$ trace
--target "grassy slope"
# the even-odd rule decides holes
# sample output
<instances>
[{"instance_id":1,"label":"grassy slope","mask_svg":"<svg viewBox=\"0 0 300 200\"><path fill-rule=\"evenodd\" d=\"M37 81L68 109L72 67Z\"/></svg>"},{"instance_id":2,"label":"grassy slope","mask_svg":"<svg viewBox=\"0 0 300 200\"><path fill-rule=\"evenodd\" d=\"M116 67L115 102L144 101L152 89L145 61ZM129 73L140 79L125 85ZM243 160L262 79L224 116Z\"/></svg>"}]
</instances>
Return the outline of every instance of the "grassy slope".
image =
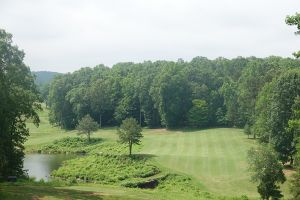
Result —
<instances>
[{"instance_id":1,"label":"grassy slope","mask_svg":"<svg viewBox=\"0 0 300 200\"><path fill-rule=\"evenodd\" d=\"M151 130L152 134L149 133L144 141L145 145L143 149L143 153L150 153L158 156L157 158L158 162L167 167L180 172L186 173L195 177L203 184L208 191L224 195L238 195L245 194L251 196L257 196L255 186L249 182L249 175L246 170L246 153L249 148L254 145L254 141L246 139L241 130L239 129L233 129L224 128L220 129L211 129L199 131L187 132L178 131L174 132L170 132L163 130Z\"/></svg>"},{"instance_id":2,"label":"grassy slope","mask_svg":"<svg viewBox=\"0 0 300 200\"><path fill-rule=\"evenodd\" d=\"M244 194L250 197L258 197L255 185L249 181L249 175L247 171L246 156L246 152L251 146L255 145L255 141L247 139L240 129L226 128L211 129L196 131L170 131L163 129L144 129L143 147L140 153L154 155L157 162L163 167L190 175L199 180L207 191L220 195L231 196L239 196ZM54 128L48 124L47 112L40 112L41 122L39 129L35 127L31 124L29 124L31 134L26 144L26 149L29 150L34 147L43 144L49 143L54 140L59 138L63 138L67 136L76 136L76 131L64 131L58 128ZM101 129L92 136L99 137L111 140L116 140L115 128ZM287 183L284 186L284 193L288 194Z\"/></svg>"}]
</instances>

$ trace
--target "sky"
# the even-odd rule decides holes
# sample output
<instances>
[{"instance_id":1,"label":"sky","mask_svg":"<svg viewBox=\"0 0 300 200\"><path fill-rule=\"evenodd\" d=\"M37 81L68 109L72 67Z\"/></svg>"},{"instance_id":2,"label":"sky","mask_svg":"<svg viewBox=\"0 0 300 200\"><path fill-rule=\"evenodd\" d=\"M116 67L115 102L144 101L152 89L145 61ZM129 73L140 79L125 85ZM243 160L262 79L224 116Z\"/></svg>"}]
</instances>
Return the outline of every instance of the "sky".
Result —
<instances>
[{"instance_id":1,"label":"sky","mask_svg":"<svg viewBox=\"0 0 300 200\"><path fill-rule=\"evenodd\" d=\"M146 60L171 60L175 61L180 58L188 61L197 56L203 56L212 59L219 57L233 58L239 56L249 57L247 56L266 57L272 55L287 57L291 57L292 52L300 49L300 36L295 36L296 27L285 25L285 17L300 11L300 0L294 0L105 0L9 0L0 0L0 27L13 35L13 42L27 54L24 61L34 72L44 70L62 72L72 72L82 67L93 67L99 64L103 64L110 67L119 62L142 62Z\"/></svg>"}]
</instances>

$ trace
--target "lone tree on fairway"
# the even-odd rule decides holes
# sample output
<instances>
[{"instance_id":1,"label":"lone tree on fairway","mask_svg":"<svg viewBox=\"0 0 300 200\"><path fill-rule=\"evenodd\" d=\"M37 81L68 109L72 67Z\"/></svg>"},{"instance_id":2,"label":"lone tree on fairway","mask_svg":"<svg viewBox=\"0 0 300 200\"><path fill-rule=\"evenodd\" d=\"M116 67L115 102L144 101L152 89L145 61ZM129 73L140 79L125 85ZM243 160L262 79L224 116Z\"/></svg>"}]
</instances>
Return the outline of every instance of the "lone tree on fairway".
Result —
<instances>
[{"instance_id":1,"label":"lone tree on fairway","mask_svg":"<svg viewBox=\"0 0 300 200\"><path fill-rule=\"evenodd\" d=\"M132 153L132 145L135 144L140 144L140 140L143 136L141 132L142 130L141 126L138 123L136 119L132 118L128 118L124 120L123 120L121 125L117 133L118 133L120 142L128 144L129 150L129 155L133 154Z\"/></svg>"},{"instance_id":2,"label":"lone tree on fairway","mask_svg":"<svg viewBox=\"0 0 300 200\"><path fill-rule=\"evenodd\" d=\"M98 129L98 123L93 120L90 116L91 115L87 115L83 117L79 122L79 123L76 128L77 128L78 132L79 130L78 134L86 134L88 138L88 142L90 143L90 134Z\"/></svg>"},{"instance_id":3,"label":"lone tree on fairway","mask_svg":"<svg viewBox=\"0 0 300 200\"><path fill-rule=\"evenodd\" d=\"M259 182L257 189L262 199L267 200L271 197L274 199L278 199L282 197L281 191L279 189L278 183L284 183L286 179L284 175L283 170L282 164L278 161L277 156L274 151L266 147L260 147L256 149L253 148L249 150L248 155L249 168L253 173L251 177L253 182Z\"/></svg>"}]
</instances>

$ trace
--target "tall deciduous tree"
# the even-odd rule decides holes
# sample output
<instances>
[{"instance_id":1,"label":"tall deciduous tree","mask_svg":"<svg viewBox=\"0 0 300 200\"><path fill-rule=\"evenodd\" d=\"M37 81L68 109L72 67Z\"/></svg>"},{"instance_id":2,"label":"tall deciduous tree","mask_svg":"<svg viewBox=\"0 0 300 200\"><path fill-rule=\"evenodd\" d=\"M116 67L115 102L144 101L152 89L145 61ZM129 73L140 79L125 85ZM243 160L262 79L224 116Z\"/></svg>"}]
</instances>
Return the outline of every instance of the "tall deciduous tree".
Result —
<instances>
[{"instance_id":1,"label":"tall deciduous tree","mask_svg":"<svg viewBox=\"0 0 300 200\"><path fill-rule=\"evenodd\" d=\"M191 90L185 74L182 70L186 64L184 63L168 63L164 68L163 73L158 76L156 82L151 89L151 95L155 102L155 105L158 109L162 120L162 124L169 128L179 127L183 125L186 120L187 113L191 106Z\"/></svg>"},{"instance_id":2,"label":"tall deciduous tree","mask_svg":"<svg viewBox=\"0 0 300 200\"><path fill-rule=\"evenodd\" d=\"M294 135L294 144L297 145L297 153L295 157L295 161L294 165L296 169L296 171L292 178L291 183L291 187L290 189L293 196L293 199L300 199L300 142L299 144L300 136L300 98L298 95L295 100L295 102L292 107L292 118L289 120L288 125L289 123L288 130L289 132Z\"/></svg>"},{"instance_id":3,"label":"tall deciduous tree","mask_svg":"<svg viewBox=\"0 0 300 200\"><path fill-rule=\"evenodd\" d=\"M124 120L123 120L121 125L117 132L117 133L119 136L119 141L122 143L128 144L129 150L129 155L133 154L132 153L132 148L133 144L140 144L141 140L141 139L143 136L141 132L142 132L142 128L141 127L138 123L136 119L132 118L128 118Z\"/></svg>"},{"instance_id":4,"label":"tall deciduous tree","mask_svg":"<svg viewBox=\"0 0 300 200\"><path fill-rule=\"evenodd\" d=\"M90 142L90 137L91 133L97 131L98 127L99 127L97 122L93 120L90 116L91 115L87 115L83 117L79 122L76 128L77 128L78 132L79 130L78 134L86 134L88 139L88 142Z\"/></svg>"},{"instance_id":5,"label":"tall deciduous tree","mask_svg":"<svg viewBox=\"0 0 300 200\"><path fill-rule=\"evenodd\" d=\"M252 173L252 181L259 183L257 190L260 195L262 199L267 200L271 198L274 199L278 199L283 196L280 191L278 184L280 183L284 183L286 179L283 172L283 167L278 161L276 154L269 148L261 147L257 149L253 148L249 150L248 155L249 168Z\"/></svg>"},{"instance_id":6,"label":"tall deciduous tree","mask_svg":"<svg viewBox=\"0 0 300 200\"><path fill-rule=\"evenodd\" d=\"M193 105L191 109L189 110L188 115L188 124L193 127L203 127L207 126L208 122L208 106L205 100L198 99L194 99L196 100L193 100Z\"/></svg>"},{"instance_id":7,"label":"tall deciduous tree","mask_svg":"<svg viewBox=\"0 0 300 200\"><path fill-rule=\"evenodd\" d=\"M264 60L254 60L248 63L247 68L243 72L239 80L238 87L238 101L240 108L240 110L243 114L243 118L244 124L248 124L249 126L253 126L255 122L255 118L256 114L255 111L255 107L257 102L257 98L261 90L265 84L272 81L273 77L279 73L279 68L278 64L275 64L272 61L277 59L277 57L271 57ZM253 137L256 138L256 132L253 132Z\"/></svg>"},{"instance_id":8,"label":"tall deciduous tree","mask_svg":"<svg viewBox=\"0 0 300 200\"><path fill-rule=\"evenodd\" d=\"M1 29L0 30L0 106L0 177L3 176L14 175L19 176L23 174L23 169L24 147L23 145L29 133L25 123L30 117L37 126L39 123L39 118L36 111L41 108L39 103L41 100L37 94L38 92L29 68L22 62L25 54L12 44L12 35Z\"/></svg>"},{"instance_id":9,"label":"tall deciduous tree","mask_svg":"<svg viewBox=\"0 0 300 200\"><path fill-rule=\"evenodd\" d=\"M279 155L279 159L284 163L291 161L293 156L295 153L295 137L293 133L288 130L288 123L292 116L292 107L294 103L295 98L300 94L300 71L297 69L293 69L285 72L281 74L278 78L274 79L270 84L266 85L259 96L256 109L260 111L258 117L257 115L255 125L254 127L256 131L259 131L259 135L261 135L261 142L270 142Z\"/></svg>"},{"instance_id":10,"label":"tall deciduous tree","mask_svg":"<svg viewBox=\"0 0 300 200\"><path fill-rule=\"evenodd\" d=\"M99 113L99 123L100 129L102 126L102 118L105 112L112 109L112 107L113 99L112 101L111 82L108 80L104 80L100 79L91 84L90 92L89 97L90 95L90 100L92 109L96 112Z\"/></svg>"}]
</instances>

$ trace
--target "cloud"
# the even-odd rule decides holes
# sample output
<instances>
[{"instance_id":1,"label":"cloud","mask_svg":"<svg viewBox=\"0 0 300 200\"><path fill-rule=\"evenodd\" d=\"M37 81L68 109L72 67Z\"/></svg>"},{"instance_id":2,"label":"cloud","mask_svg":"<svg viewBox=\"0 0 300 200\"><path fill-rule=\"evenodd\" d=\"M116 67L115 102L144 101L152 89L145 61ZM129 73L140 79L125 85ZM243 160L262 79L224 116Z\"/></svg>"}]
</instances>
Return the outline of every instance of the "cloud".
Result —
<instances>
[{"instance_id":1,"label":"cloud","mask_svg":"<svg viewBox=\"0 0 300 200\"><path fill-rule=\"evenodd\" d=\"M0 26L14 35L14 42L26 52L25 62L34 70L48 70L64 72L75 70L85 66L94 66L101 63L110 66L118 62L125 61L141 62L145 60L156 60L160 59L175 60L181 58L188 60L196 56L203 56L214 58L221 56L230 58L240 56L254 56L263 57L271 55L288 56L300 46L300 38L293 34L295 29L284 24L284 20L286 15L295 13L300 6L300 2L292 0L267 0L263 1L255 0L124 0L99 1L93 0L86 1L72 0L29 0L25 1L19 0L0 0Z\"/></svg>"}]
</instances>

